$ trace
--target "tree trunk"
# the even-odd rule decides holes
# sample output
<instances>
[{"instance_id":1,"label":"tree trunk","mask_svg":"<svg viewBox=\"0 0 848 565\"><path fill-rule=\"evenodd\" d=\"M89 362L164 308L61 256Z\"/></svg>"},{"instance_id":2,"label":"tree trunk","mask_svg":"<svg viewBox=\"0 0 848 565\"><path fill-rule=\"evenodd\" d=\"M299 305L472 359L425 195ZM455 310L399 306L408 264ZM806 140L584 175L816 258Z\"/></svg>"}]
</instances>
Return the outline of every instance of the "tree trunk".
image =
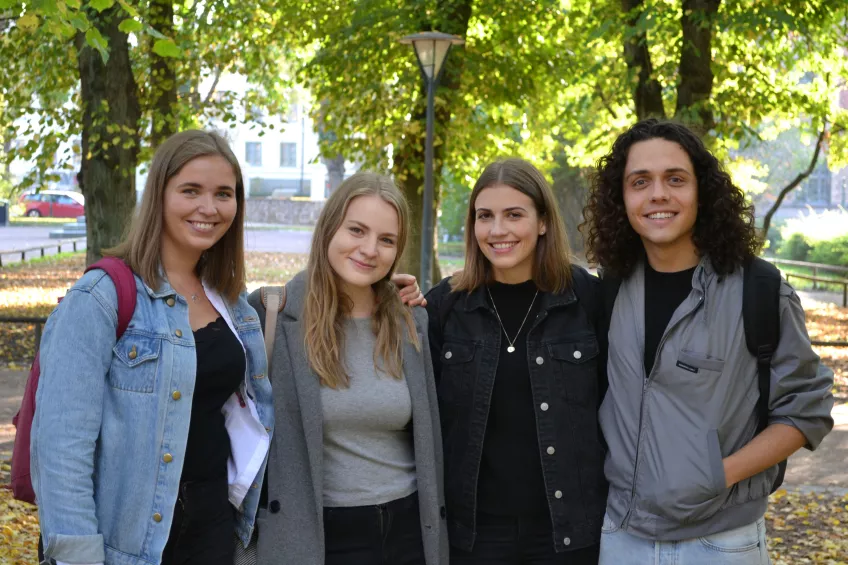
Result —
<instances>
[{"instance_id":1,"label":"tree trunk","mask_svg":"<svg viewBox=\"0 0 848 565\"><path fill-rule=\"evenodd\" d=\"M329 193L332 194L344 180L345 168L345 159L343 155L338 155L330 160L330 158L322 157L322 162L324 163L327 170L327 175L329 187Z\"/></svg>"},{"instance_id":2,"label":"tree trunk","mask_svg":"<svg viewBox=\"0 0 848 565\"><path fill-rule=\"evenodd\" d=\"M178 130L177 99L176 63L174 58L163 57L153 52L153 46L157 38L149 34L148 39L151 62L150 89L152 109L151 144L154 149ZM165 0L151 0L149 7L149 20L152 27L169 38L174 36L174 12L173 3Z\"/></svg>"},{"instance_id":3,"label":"tree trunk","mask_svg":"<svg viewBox=\"0 0 848 565\"><path fill-rule=\"evenodd\" d=\"M711 102L711 96L714 78L711 66L712 59L711 44L714 24L721 0L683 0L682 23L682 49L679 67L680 80L677 93L676 117L691 127L703 137L715 125Z\"/></svg>"},{"instance_id":4,"label":"tree trunk","mask_svg":"<svg viewBox=\"0 0 848 565\"><path fill-rule=\"evenodd\" d=\"M424 158L424 137L407 137L401 141L394 157L394 171L401 189L409 202L410 212L410 236L401 265L403 272L408 272L420 278L420 257L422 245L431 245L433 249L433 285L441 279L438 258L437 214L441 174L451 115L451 103L457 100L464 59L462 52L463 47L454 47L448 55L440 78L437 96L446 102L435 106L434 151L434 242L422 242ZM420 29L428 28L465 38L472 11L472 0L438 0L433 11L435 18L423 24ZM420 132L426 132L426 87L423 87L411 120L421 122Z\"/></svg>"},{"instance_id":5,"label":"tree trunk","mask_svg":"<svg viewBox=\"0 0 848 565\"><path fill-rule=\"evenodd\" d=\"M120 5L116 5L99 13L88 9L88 18L108 42L109 54L108 62L104 62L98 51L87 45L83 36L78 34L76 42L78 53L83 119L81 148L82 162L79 177L86 204L87 262L92 263L101 257L103 249L116 245L121 241L125 228L130 222L136 200L135 177L139 147L139 134L140 108L137 89L130 62L127 35L118 29L122 13Z\"/></svg>"},{"instance_id":6,"label":"tree trunk","mask_svg":"<svg viewBox=\"0 0 848 565\"><path fill-rule=\"evenodd\" d=\"M662 95L662 88L658 80L653 77L653 70L646 32L637 30L637 25L643 10L643 0L621 0L622 10L627 14L627 23L634 34L629 38L625 38L624 54L631 83L635 80L633 95L638 121L651 117L665 118L665 113Z\"/></svg>"}]
</instances>

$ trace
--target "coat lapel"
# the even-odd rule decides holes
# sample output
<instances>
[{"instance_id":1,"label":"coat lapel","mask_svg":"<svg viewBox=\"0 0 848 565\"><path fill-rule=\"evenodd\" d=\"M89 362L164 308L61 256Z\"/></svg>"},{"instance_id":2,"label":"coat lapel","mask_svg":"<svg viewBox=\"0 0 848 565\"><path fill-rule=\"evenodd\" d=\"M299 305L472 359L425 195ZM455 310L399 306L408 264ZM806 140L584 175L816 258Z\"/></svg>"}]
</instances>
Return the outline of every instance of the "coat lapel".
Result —
<instances>
[{"instance_id":1,"label":"coat lapel","mask_svg":"<svg viewBox=\"0 0 848 565\"><path fill-rule=\"evenodd\" d=\"M318 509L323 507L323 410L319 383L318 378L310 368L301 336L304 335L302 325L299 320L288 320L283 323L284 333L291 361L294 381L310 465L312 480Z\"/></svg>"}]
</instances>

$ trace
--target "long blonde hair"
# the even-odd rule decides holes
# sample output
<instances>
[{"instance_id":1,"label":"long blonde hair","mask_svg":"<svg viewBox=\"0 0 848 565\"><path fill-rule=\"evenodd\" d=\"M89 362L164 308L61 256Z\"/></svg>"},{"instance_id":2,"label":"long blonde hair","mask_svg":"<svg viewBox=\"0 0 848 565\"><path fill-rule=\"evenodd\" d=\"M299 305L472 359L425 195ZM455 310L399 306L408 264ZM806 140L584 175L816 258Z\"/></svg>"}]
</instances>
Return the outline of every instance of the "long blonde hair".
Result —
<instances>
[{"instance_id":1,"label":"long blonde hair","mask_svg":"<svg viewBox=\"0 0 848 565\"><path fill-rule=\"evenodd\" d=\"M490 263L483 253L475 236L476 200L482 190L502 184L515 189L531 198L540 219L544 220L546 228L545 234L539 236L534 253L532 279L541 291L561 294L571 286L571 264L568 240L557 204L551 188L543 174L529 162L517 157L494 162L487 166L477 181L470 196L465 228L465 268L453 276L450 282L453 291L471 291L492 281L494 276Z\"/></svg>"},{"instance_id":2,"label":"long blonde hair","mask_svg":"<svg viewBox=\"0 0 848 565\"><path fill-rule=\"evenodd\" d=\"M374 356L375 366L396 379L402 379L402 353L404 332L416 348L420 347L414 322L410 309L402 304L396 288L390 279L401 258L408 236L409 211L404 197L389 177L370 172L359 172L347 179L337 188L326 202L315 226L307 270L307 291L303 317L308 362L317 375L322 386L336 389L349 387L349 377L342 361L344 346L344 322L353 307L352 301L342 292L338 277L329 262L329 244L341 225L351 202L359 196L377 196L389 204L396 210L398 218L397 256L386 276L372 286L376 300L376 308L372 318L372 328L376 337Z\"/></svg>"},{"instance_id":3,"label":"long blonde hair","mask_svg":"<svg viewBox=\"0 0 848 565\"><path fill-rule=\"evenodd\" d=\"M236 195L237 211L232 225L218 242L205 252L197 266L198 276L231 302L236 300L245 287L244 244L244 228L245 200L243 179L238 161L224 138L215 133L197 130L187 130L170 136L156 151L149 170L141 204L124 241L113 249L105 250L104 254L122 258L152 289L159 289L161 282L161 244L164 220L164 197L167 184L189 162L198 157L211 156L220 156L232 166L236 181Z\"/></svg>"}]
</instances>

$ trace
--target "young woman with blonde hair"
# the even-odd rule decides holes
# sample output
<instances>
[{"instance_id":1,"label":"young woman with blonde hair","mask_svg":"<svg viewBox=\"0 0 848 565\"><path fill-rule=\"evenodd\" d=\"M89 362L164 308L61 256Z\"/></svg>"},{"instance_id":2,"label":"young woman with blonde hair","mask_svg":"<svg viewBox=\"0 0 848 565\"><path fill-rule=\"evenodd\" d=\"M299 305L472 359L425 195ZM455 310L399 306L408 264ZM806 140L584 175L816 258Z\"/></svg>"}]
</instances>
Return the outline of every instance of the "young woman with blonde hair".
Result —
<instances>
[{"instance_id":1,"label":"young woman with blonde hair","mask_svg":"<svg viewBox=\"0 0 848 565\"><path fill-rule=\"evenodd\" d=\"M408 209L402 195L388 177L362 171L347 179L328 199L316 225L307 270L294 277L285 287L285 306L278 318L271 362L277 417L268 468L267 507L260 508L258 520L258 562L266 565L436 565L447 563L447 543L443 504L441 437L424 308L405 308L391 279L408 238ZM249 299L264 320L265 312L258 290Z\"/></svg>"},{"instance_id":2,"label":"young woman with blonde hair","mask_svg":"<svg viewBox=\"0 0 848 565\"><path fill-rule=\"evenodd\" d=\"M604 449L599 433L597 411L605 386L605 335L599 328L598 280L571 263L565 231L549 184L536 168L521 159L507 159L488 165L472 190L466 223L465 270L441 282L428 293L429 333L444 438L446 501L452 565L596 565L607 488L603 473Z\"/></svg>"},{"instance_id":3,"label":"young woman with blonde hair","mask_svg":"<svg viewBox=\"0 0 848 565\"><path fill-rule=\"evenodd\" d=\"M61 564L100 564L233 565L234 532L244 544L251 538L273 425L272 398L259 319L246 300L243 250L244 188L239 164L224 139L213 133L186 130L167 139L154 155L140 209L126 240L110 253L124 261L135 274L136 307L126 331L117 341L118 290L104 270L89 271L74 285L48 319L41 345L41 370L31 444L33 480L46 556Z\"/></svg>"}]
</instances>

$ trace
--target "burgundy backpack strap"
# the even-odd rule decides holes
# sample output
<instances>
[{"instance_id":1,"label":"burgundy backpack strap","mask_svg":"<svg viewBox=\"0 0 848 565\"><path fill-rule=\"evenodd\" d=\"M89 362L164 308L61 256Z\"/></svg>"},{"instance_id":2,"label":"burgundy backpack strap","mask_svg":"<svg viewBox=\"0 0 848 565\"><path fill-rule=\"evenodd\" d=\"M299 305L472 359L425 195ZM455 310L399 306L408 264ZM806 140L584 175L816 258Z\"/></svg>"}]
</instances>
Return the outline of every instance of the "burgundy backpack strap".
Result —
<instances>
[{"instance_id":1,"label":"burgundy backpack strap","mask_svg":"<svg viewBox=\"0 0 848 565\"><path fill-rule=\"evenodd\" d=\"M130 267L122 260L115 257L105 257L86 268L86 272L95 269L104 270L112 280L116 288L118 304L117 310L118 322L115 336L120 339L131 321L136 306L137 294L136 280Z\"/></svg>"}]
</instances>

